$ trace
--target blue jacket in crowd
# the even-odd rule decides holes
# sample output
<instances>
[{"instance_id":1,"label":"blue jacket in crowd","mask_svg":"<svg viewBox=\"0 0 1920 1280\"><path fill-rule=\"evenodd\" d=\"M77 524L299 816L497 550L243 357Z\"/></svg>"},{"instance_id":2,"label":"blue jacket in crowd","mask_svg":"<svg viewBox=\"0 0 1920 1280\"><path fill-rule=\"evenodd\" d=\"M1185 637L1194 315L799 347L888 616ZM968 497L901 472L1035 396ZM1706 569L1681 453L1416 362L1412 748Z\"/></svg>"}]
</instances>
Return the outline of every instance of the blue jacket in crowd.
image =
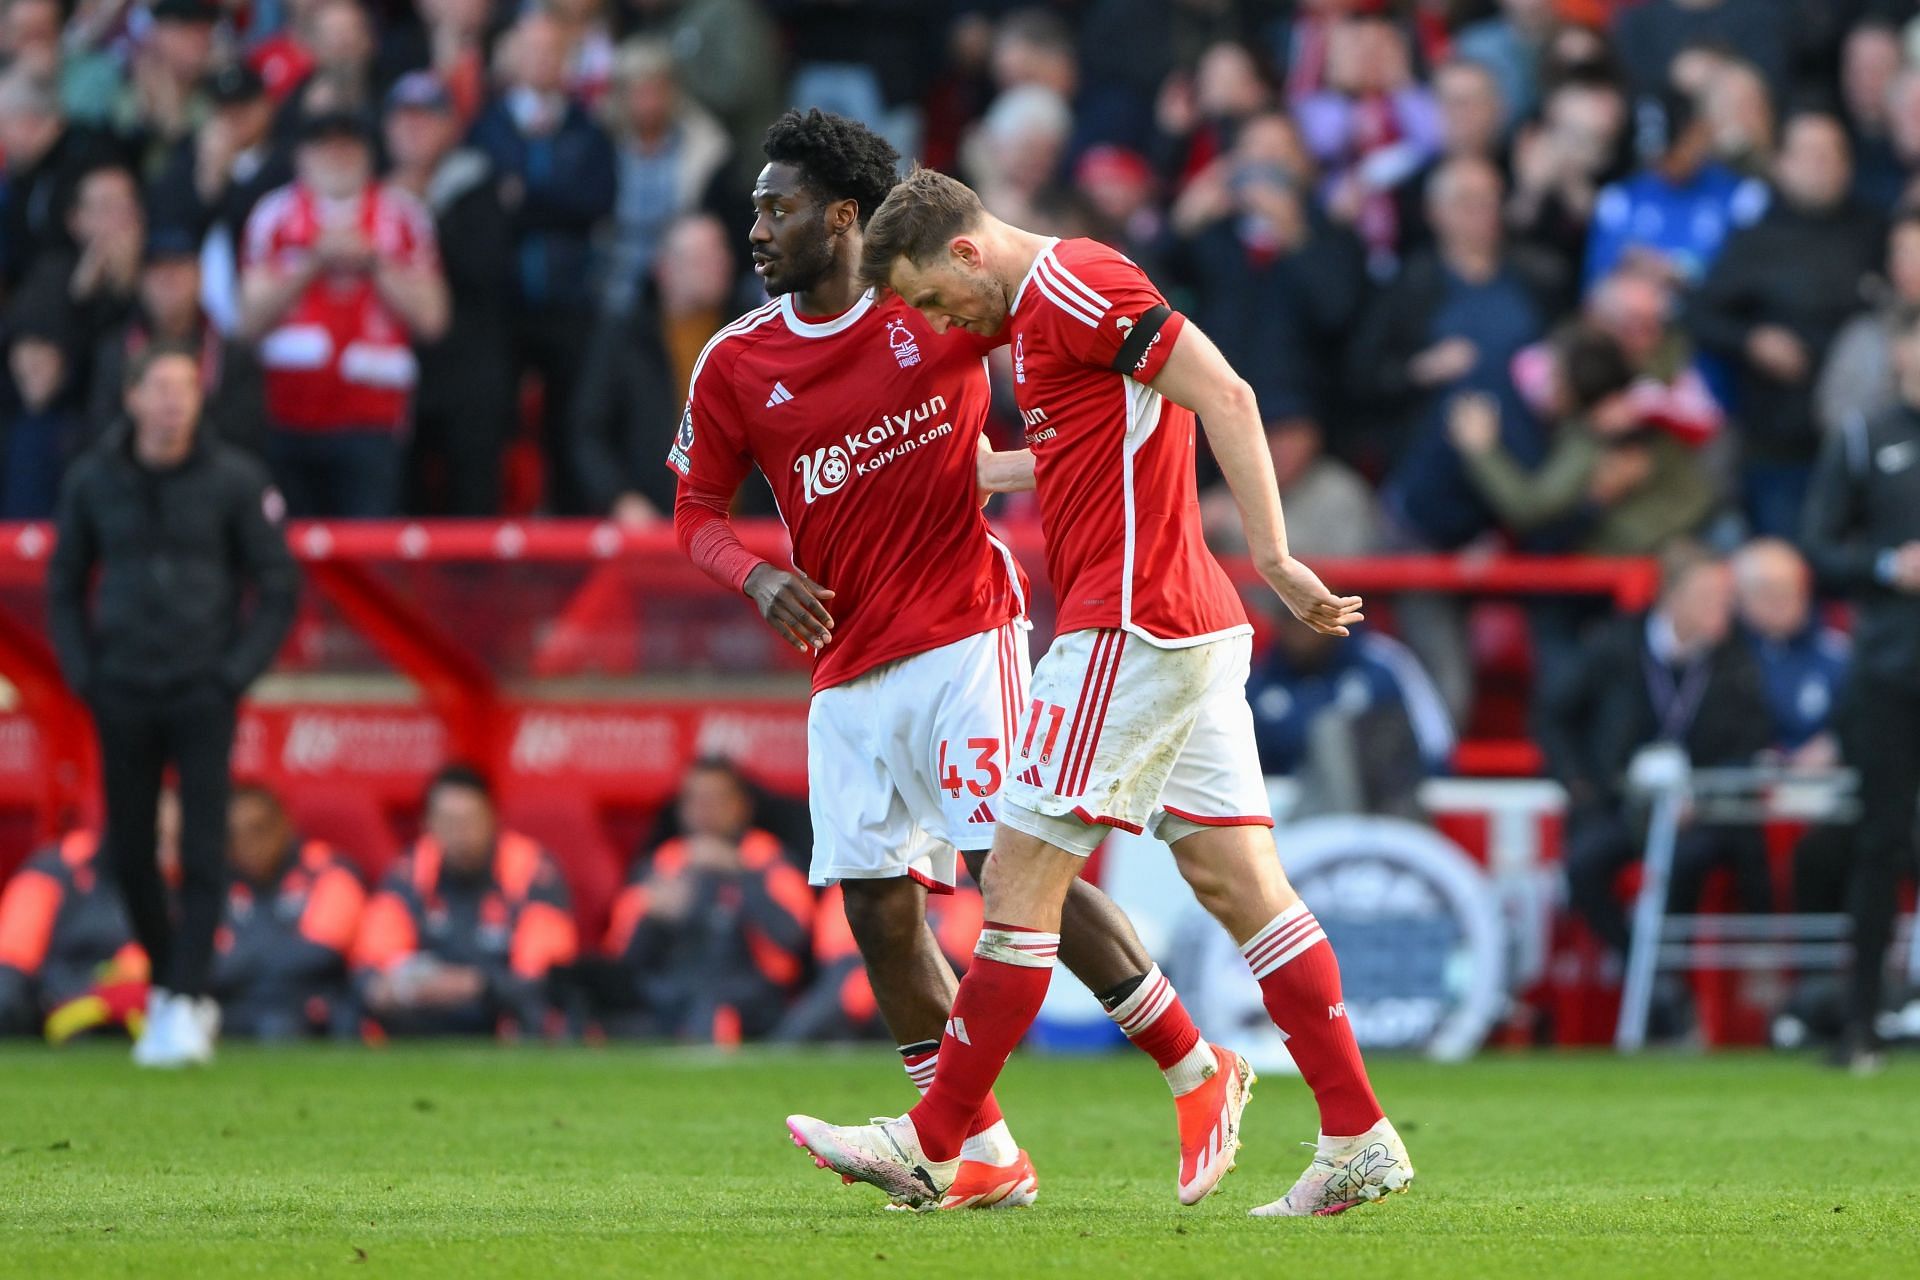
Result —
<instances>
[{"instance_id":1,"label":"blue jacket in crowd","mask_svg":"<svg viewBox=\"0 0 1920 1280\"><path fill-rule=\"evenodd\" d=\"M1791 639L1781 643L1748 631L1747 638L1761 672L1775 748L1792 752L1831 726L1832 711L1838 703L1851 657L1851 643L1844 634L1815 622Z\"/></svg>"},{"instance_id":2,"label":"blue jacket in crowd","mask_svg":"<svg viewBox=\"0 0 1920 1280\"><path fill-rule=\"evenodd\" d=\"M1450 716L1435 686L1412 652L1403 643L1375 631L1362 631L1349 641L1327 647L1324 662L1308 670L1295 664L1280 646L1274 646L1250 676L1247 688L1262 768L1269 774L1292 774L1302 766L1313 721L1331 710L1356 716L1381 707L1399 707L1406 716L1423 763L1431 774L1444 773L1451 763L1455 742Z\"/></svg>"},{"instance_id":3,"label":"blue jacket in crowd","mask_svg":"<svg viewBox=\"0 0 1920 1280\"><path fill-rule=\"evenodd\" d=\"M525 192L513 216L516 239L518 299L528 308L578 308L592 302L592 235L597 224L612 212L616 198L617 161L609 137L578 102L568 101L560 126L547 136L528 137L517 126L507 97L491 103L474 125L470 141L488 155L501 178L517 178Z\"/></svg>"}]
</instances>

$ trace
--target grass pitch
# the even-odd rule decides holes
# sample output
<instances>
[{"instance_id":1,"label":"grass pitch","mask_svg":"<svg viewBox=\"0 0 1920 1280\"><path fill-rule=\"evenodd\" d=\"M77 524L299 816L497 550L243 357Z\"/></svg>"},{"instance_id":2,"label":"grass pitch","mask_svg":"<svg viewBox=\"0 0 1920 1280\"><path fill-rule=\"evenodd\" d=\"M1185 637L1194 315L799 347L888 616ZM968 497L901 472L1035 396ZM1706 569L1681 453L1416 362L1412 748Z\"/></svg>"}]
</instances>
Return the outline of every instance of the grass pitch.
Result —
<instances>
[{"instance_id":1,"label":"grass pitch","mask_svg":"<svg viewBox=\"0 0 1920 1280\"><path fill-rule=\"evenodd\" d=\"M23 1046L0 1051L0 1275L25 1277L414 1276L1036 1276L1649 1277L1920 1276L1920 1063L1906 1060L1880 1078L1857 1081L1785 1058L1490 1057L1462 1068L1384 1060L1374 1075L1421 1171L1413 1194L1327 1221L1250 1221L1244 1209L1280 1194L1304 1164L1315 1118L1299 1081L1269 1077L1256 1089L1239 1169L1204 1206L1182 1211L1173 1200L1172 1108L1157 1075L1135 1054L1090 1061L1016 1057L1000 1096L1041 1172L1041 1204L1026 1211L930 1215L883 1212L870 1188L843 1188L788 1143L781 1120L792 1109L852 1120L906 1104L908 1085L884 1049L798 1054L466 1047L228 1049L216 1070L169 1076L134 1073L122 1047L95 1045L57 1053Z\"/></svg>"}]
</instances>

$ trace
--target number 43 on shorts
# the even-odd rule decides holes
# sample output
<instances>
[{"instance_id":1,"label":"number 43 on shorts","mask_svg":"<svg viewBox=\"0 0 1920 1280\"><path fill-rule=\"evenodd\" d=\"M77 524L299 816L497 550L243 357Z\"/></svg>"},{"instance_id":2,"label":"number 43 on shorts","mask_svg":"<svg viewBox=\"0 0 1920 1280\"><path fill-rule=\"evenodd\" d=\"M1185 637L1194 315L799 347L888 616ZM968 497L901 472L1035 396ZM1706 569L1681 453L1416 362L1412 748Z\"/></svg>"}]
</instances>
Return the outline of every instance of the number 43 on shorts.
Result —
<instances>
[{"instance_id":1,"label":"number 43 on shorts","mask_svg":"<svg viewBox=\"0 0 1920 1280\"><path fill-rule=\"evenodd\" d=\"M944 739L939 745L937 775L939 786L957 799L963 787L975 797L985 797L998 793L1004 779L998 759L1001 747L999 738L966 738L964 750ZM972 776L963 779L958 766L949 762L949 745L954 747L953 756L960 757L971 752L974 756Z\"/></svg>"}]
</instances>

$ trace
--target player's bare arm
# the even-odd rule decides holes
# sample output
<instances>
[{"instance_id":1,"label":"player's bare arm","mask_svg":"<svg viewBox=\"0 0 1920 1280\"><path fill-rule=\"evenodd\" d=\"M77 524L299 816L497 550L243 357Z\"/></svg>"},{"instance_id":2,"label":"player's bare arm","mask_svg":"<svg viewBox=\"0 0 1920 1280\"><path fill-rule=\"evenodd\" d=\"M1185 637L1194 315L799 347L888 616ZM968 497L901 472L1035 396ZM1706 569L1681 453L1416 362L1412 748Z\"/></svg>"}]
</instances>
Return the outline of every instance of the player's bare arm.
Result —
<instances>
[{"instance_id":1,"label":"player's bare arm","mask_svg":"<svg viewBox=\"0 0 1920 1280\"><path fill-rule=\"evenodd\" d=\"M982 495L1032 491L1035 487L1033 454L1030 449L995 451L984 435L980 439L977 472L977 483Z\"/></svg>"},{"instance_id":2,"label":"player's bare arm","mask_svg":"<svg viewBox=\"0 0 1920 1280\"><path fill-rule=\"evenodd\" d=\"M1209 339L1189 319L1162 371L1148 384L1165 397L1197 414L1240 511L1251 558L1259 574L1299 619L1323 634L1347 636L1351 625L1363 619L1360 596L1335 596L1310 568L1290 554L1280 496L1254 393Z\"/></svg>"},{"instance_id":3,"label":"player's bare arm","mask_svg":"<svg viewBox=\"0 0 1920 1280\"><path fill-rule=\"evenodd\" d=\"M834 597L834 592L797 571L782 570L764 561L749 573L743 588L769 626L796 650L808 654L829 644L834 621L825 603Z\"/></svg>"}]
</instances>

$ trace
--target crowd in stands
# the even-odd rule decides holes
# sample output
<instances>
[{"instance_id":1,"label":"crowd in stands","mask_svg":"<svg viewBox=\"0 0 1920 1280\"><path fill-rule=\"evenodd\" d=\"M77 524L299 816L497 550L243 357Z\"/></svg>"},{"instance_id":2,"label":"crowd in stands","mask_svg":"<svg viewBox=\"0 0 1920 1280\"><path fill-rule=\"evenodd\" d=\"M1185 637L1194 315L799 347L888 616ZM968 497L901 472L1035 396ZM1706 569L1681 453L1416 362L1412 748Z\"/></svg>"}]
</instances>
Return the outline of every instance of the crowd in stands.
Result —
<instances>
[{"instance_id":1,"label":"crowd in stands","mask_svg":"<svg viewBox=\"0 0 1920 1280\"><path fill-rule=\"evenodd\" d=\"M1909 185L1920 156L1920 74L1908 0L1054 0L527 0L6 0L0 7L0 273L7 353L0 517L46 516L66 462L112 426L126 356L159 339L200 345L215 427L267 457L296 515L587 513L658 520L672 497L660 467L696 353L758 293L740 251L761 130L790 101L859 116L911 155L964 174L1003 218L1123 245L1214 337L1257 388L1307 552L1454 548L1497 537L1521 548L1630 555L1691 533L1794 535L1821 434L1890 398L1887 325L1920 291ZM1457 708L1460 676L1443 662L1435 677ZM1230 509L1216 502L1212 526L1231 547Z\"/></svg>"}]
</instances>

